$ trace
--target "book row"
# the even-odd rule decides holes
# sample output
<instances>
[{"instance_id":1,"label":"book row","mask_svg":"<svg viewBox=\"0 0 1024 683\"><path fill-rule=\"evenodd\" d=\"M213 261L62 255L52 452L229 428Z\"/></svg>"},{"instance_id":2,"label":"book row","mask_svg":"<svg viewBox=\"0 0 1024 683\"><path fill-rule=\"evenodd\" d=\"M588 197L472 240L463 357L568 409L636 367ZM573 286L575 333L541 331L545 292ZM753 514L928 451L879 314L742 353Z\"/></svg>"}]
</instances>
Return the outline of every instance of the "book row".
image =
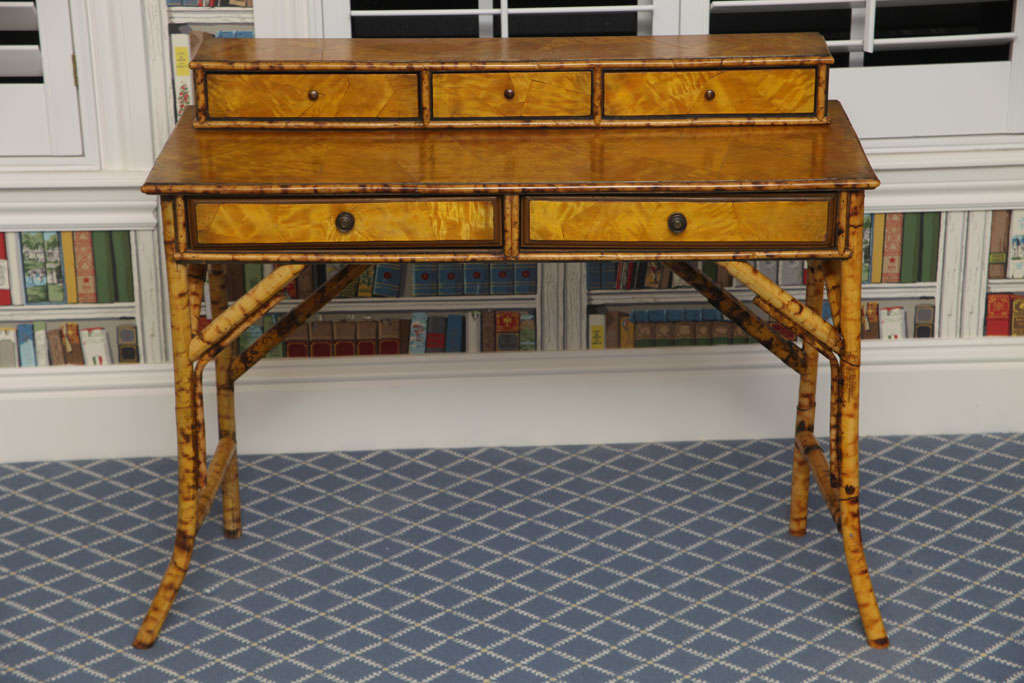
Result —
<instances>
[{"instance_id":1,"label":"book row","mask_svg":"<svg viewBox=\"0 0 1024 683\"><path fill-rule=\"evenodd\" d=\"M988 279L1024 279L1024 210L997 210L992 212L988 275Z\"/></svg>"},{"instance_id":2,"label":"book row","mask_svg":"<svg viewBox=\"0 0 1024 683\"><path fill-rule=\"evenodd\" d=\"M50 322L39 321L6 326L0 325L0 367L31 367L57 365L104 365L139 362L139 354L136 324L119 320L103 323Z\"/></svg>"},{"instance_id":3,"label":"book row","mask_svg":"<svg viewBox=\"0 0 1024 683\"><path fill-rule=\"evenodd\" d=\"M1024 294L994 293L987 296L986 316L984 331L985 336L1024 336Z\"/></svg>"},{"instance_id":4,"label":"book row","mask_svg":"<svg viewBox=\"0 0 1024 683\"><path fill-rule=\"evenodd\" d=\"M878 213L866 215L864 219L864 241L862 283L888 283L933 282L937 280L938 252L941 229L941 214L937 212L920 213Z\"/></svg>"},{"instance_id":5,"label":"book row","mask_svg":"<svg viewBox=\"0 0 1024 683\"><path fill-rule=\"evenodd\" d=\"M535 295L537 291L537 263L531 263L435 264L379 264L368 267L340 293L338 297L406 297L484 295L508 296L517 295ZM236 299L257 284L273 267L269 264L251 263L247 264L228 264L227 269L228 298ZM300 275L288 285L287 294L294 299L305 299L343 266L335 264L314 264L304 269Z\"/></svg>"},{"instance_id":6,"label":"book row","mask_svg":"<svg viewBox=\"0 0 1024 683\"><path fill-rule=\"evenodd\" d=\"M536 320L533 312L501 310L468 311L464 314L429 314L425 312L414 312L408 317L377 319L367 317L319 320L299 326L287 335L284 341L269 353L267 357L313 357L507 351L536 351ZM264 317L262 322L247 329L239 338L240 348L246 348L277 323L281 316L272 314Z\"/></svg>"},{"instance_id":7,"label":"book row","mask_svg":"<svg viewBox=\"0 0 1024 683\"><path fill-rule=\"evenodd\" d=\"M755 341L736 324L725 318L716 308L704 307L698 308L642 310L610 310L588 314L589 349L707 345L751 343ZM934 333L935 308L933 303L926 301L915 305L912 310L913 318L908 326L908 320L911 310L903 306L881 306L876 302L864 302L862 308L863 338L896 340L908 337L908 328L915 338L932 337ZM785 339L794 340L796 335L790 328L774 321L768 321L768 326ZM826 302L822 314L826 320L831 320L831 313Z\"/></svg>"},{"instance_id":8,"label":"book row","mask_svg":"<svg viewBox=\"0 0 1024 683\"><path fill-rule=\"evenodd\" d=\"M134 289L130 233L126 231L31 231L7 234L0 241L0 305L49 304L84 304L130 302L134 300Z\"/></svg>"}]
</instances>

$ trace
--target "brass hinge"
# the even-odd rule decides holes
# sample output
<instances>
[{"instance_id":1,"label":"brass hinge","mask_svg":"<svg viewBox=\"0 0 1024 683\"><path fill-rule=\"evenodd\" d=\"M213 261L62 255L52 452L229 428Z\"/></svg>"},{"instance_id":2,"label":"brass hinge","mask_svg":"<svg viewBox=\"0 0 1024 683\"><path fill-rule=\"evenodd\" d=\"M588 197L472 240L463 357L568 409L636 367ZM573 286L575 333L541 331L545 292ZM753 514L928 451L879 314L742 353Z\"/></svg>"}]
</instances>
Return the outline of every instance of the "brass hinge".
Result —
<instances>
[{"instance_id":1,"label":"brass hinge","mask_svg":"<svg viewBox=\"0 0 1024 683\"><path fill-rule=\"evenodd\" d=\"M79 86L78 76L77 69L77 63L76 54L72 52L71 58L73 74L74 84L76 90Z\"/></svg>"}]
</instances>

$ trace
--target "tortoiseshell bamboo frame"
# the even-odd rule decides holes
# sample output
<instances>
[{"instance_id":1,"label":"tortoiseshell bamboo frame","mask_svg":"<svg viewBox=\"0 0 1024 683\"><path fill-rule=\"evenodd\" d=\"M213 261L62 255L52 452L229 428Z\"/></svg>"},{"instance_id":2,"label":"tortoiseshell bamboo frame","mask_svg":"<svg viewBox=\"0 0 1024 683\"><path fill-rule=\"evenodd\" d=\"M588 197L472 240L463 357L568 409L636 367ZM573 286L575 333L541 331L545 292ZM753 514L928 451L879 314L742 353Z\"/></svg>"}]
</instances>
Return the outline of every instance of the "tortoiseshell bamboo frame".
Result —
<instances>
[{"instance_id":1,"label":"tortoiseshell bamboo frame","mask_svg":"<svg viewBox=\"0 0 1024 683\"><path fill-rule=\"evenodd\" d=\"M810 473L813 473L841 536L853 588L868 643L875 648L887 647L888 641L868 573L861 538L859 512L858 437L861 328L861 291L863 192L851 192L846 203L845 251L840 258L810 260L804 304L742 260L719 261L720 265L755 292L754 303L774 319L793 330L804 341L801 347L781 337L725 290L683 261L661 259L705 298L801 376L795 430L789 533L805 534ZM164 198L162 209L171 321L178 452L178 505L177 530L170 563L133 644L145 649L154 643L188 569L196 537L218 488L223 492L223 526L226 537L238 536L241 530L233 383L296 327L332 299L367 266L360 262L348 264L241 354L235 354L234 343L240 334L283 298L280 292L308 263L282 264L231 306L227 300L224 263L201 264L184 257L175 223L184 207L180 199ZM813 435L818 354L829 360L831 372L830 423L830 452L828 461ZM208 467L203 414L202 371L211 359L216 365L219 439ZM198 321L203 284L209 276L212 322L200 331ZM826 285L835 324L820 317ZM514 236L517 230L515 216L506 216L505 237ZM733 258L750 258L750 254L737 254ZM593 254L607 259L609 253Z\"/></svg>"}]
</instances>

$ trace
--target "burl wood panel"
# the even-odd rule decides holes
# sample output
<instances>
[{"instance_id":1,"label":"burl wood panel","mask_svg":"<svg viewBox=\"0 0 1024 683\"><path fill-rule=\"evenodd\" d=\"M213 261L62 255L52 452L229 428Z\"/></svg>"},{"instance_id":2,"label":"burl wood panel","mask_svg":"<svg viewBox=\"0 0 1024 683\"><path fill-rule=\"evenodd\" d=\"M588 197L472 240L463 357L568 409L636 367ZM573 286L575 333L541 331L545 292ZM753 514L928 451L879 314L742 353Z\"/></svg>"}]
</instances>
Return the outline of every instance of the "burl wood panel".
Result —
<instances>
[{"instance_id":1,"label":"burl wood panel","mask_svg":"<svg viewBox=\"0 0 1024 683\"><path fill-rule=\"evenodd\" d=\"M151 193L268 194L327 194L375 192L417 192L434 195L529 191L588 193L592 191L673 192L863 189L877 187L877 179L840 104L830 104L830 125L770 127L708 127L683 131L668 128L560 129L523 129L395 130L386 132L363 130L298 131L195 130L190 110L183 115L148 176L142 191Z\"/></svg>"},{"instance_id":2,"label":"burl wood panel","mask_svg":"<svg viewBox=\"0 0 1024 683\"><path fill-rule=\"evenodd\" d=\"M674 70L630 71L606 71L604 75L604 115L609 117L664 116L704 116L738 114L814 114L816 74L813 68L795 69ZM711 100L705 96L710 90L715 94Z\"/></svg>"},{"instance_id":3,"label":"burl wood panel","mask_svg":"<svg viewBox=\"0 0 1024 683\"><path fill-rule=\"evenodd\" d=\"M353 200L326 202L201 201L194 202L196 245L323 244L356 246L366 243L422 243L497 242L497 199L454 199L423 200L415 199ZM355 226L348 232L339 232L334 220L342 212L350 212L355 218Z\"/></svg>"},{"instance_id":4,"label":"burl wood panel","mask_svg":"<svg viewBox=\"0 0 1024 683\"><path fill-rule=\"evenodd\" d=\"M206 73L208 115L214 118L366 118L413 119L419 116L418 93L418 79L416 74L359 74L337 73L269 74L236 74ZM310 91L317 91L317 99L310 99Z\"/></svg>"},{"instance_id":5,"label":"burl wood panel","mask_svg":"<svg viewBox=\"0 0 1024 683\"><path fill-rule=\"evenodd\" d=\"M736 200L694 199L647 199L641 200L595 199L526 199L528 219L527 242L614 243L628 242L670 244L703 244L716 245L741 243L805 245L824 246L831 238L831 198L826 196L821 198ZM668 217L675 212L684 214L686 221L685 229L678 235L668 228Z\"/></svg>"},{"instance_id":6,"label":"burl wood panel","mask_svg":"<svg viewBox=\"0 0 1024 683\"><path fill-rule=\"evenodd\" d=\"M251 68L268 70L303 69L312 65L343 66L355 68L386 68L400 63L432 68L468 64L528 64L533 68L542 68L544 64L571 62L586 64L605 62L635 64L648 61L670 61L677 67L701 63L736 64L739 59L748 64L833 63L822 35L814 33L782 33L753 36L745 34L638 36L519 37L510 39L482 38L284 39L205 39L193 58L193 63L210 68Z\"/></svg>"},{"instance_id":7,"label":"burl wood panel","mask_svg":"<svg viewBox=\"0 0 1024 683\"><path fill-rule=\"evenodd\" d=\"M541 72L441 73L432 76L432 115L433 119L524 117L583 117L591 114L591 72L587 71ZM506 90L512 90L513 97L506 97Z\"/></svg>"}]
</instances>

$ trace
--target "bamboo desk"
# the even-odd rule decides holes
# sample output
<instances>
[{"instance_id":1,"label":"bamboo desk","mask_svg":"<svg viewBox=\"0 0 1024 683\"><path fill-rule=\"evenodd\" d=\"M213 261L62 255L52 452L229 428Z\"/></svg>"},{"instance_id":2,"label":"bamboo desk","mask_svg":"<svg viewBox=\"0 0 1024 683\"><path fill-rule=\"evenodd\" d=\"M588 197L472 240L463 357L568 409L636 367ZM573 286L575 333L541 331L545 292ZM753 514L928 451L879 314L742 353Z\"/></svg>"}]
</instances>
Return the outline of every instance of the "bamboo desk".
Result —
<instances>
[{"instance_id":1,"label":"bamboo desk","mask_svg":"<svg viewBox=\"0 0 1024 683\"><path fill-rule=\"evenodd\" d=\"M851 581L868 642L876 648L888 645L863 553L859 519L858 438L863 192L879 184L841 105L824 99L829 57L820 36L801 35L750 41L757 36L586 39L472 40L460 44L473 58L452 55L452 40L432 44L447 58L400 63L392 41L209 41L194 58L199 110L182 116L142 189L161 198L171 316L179 472L178 522L171 562L135 641L137 648L153 644L187 570L198 530L218 489L223 492L225 535L239 536L240 520L234 411L234 381L373 262L661 260L800 376L789 528L793 535L805 534L809 480L813 473L843 540ZM731 74L724 64L785 66L796 58L813 71L794 107L805 113L737 117L738 108L701 117L678 112L611 122L601 115L643 99L609 91L613 67L634 74L638 65L650 67L656 80L697 77L707 103L716 95L707 82ZM322 97L333 107L361 106L381 93L370 88L354 102L330 97L334 78L385 77L383 101L370 103L377 112L401 106L401 87L418 87L411 118L384 121L300 113L320 101L317 78L338 65ZM248 348L237 354L234 342L243 330L281 300L284 287L310 263L341 262L346 266ZM691 259L715 260L755 293L754 303L771 318L795 330L803 344L783 339L731 295L683 261ZM762 258L810 259L805 302L799 302L747 263ZM229 306L225 291L224 264L235 260L279 264L264 280ZM813 436L818 355L831 365L830 459ZM207 462L201 372L212 359L216 364L219 440ZM461 66L460 77L486 76L464 92L470 106L439 96L440 71ZM230 79L274 77L283 103L246 99L254 84L238 89ZM749 82L726 80L717 108L732 106ZM208 277L214 320L198 330L199 304ZM557 75L530 84L521 71L542 66ZM544 49L545 62L523 63L523 53ZM783 109L794 86L785 76L780 83ZM836 324L820 317L826 291ZM307 105L298 110L289 87L297 84ZM432 41L415 41L416 54L430 53ZM572 94L582 82L588 109ZM523 98L515 92L525 81L530 90ZM585 49L606 60L583 59ZM701 71L710 59L720 70ZM776 77L760 73L753 83Z\"/></svg>"}]
</instances>

